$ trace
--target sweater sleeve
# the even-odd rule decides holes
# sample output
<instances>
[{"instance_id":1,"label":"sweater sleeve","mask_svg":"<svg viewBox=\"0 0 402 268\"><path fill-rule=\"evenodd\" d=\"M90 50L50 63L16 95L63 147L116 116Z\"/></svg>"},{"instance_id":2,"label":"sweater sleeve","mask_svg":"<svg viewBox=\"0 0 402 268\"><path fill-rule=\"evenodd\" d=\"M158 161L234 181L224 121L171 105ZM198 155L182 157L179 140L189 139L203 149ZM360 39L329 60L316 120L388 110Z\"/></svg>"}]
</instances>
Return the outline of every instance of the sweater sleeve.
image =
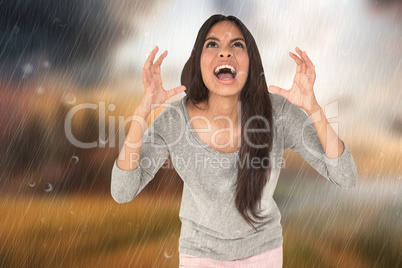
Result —
<instances>
[{"instance_id":1,"label":"sweater sleeve","mask_svg":"<svg viewBox=\"0 0 402 268\"><path fill-rule=\"evenodd\" d=\"M153 124L145 131L140 156L140 163L136 169L128 171L121 169L117 166L117 159L115 160L111 177L111 194L115 201L119 203L124 203L133 200L141 191L154 177L156 173L164 163L169 155L168 146L162 137L153 130Z\"/></svg>"},{"instance_id":2,"label":"sweater sleeve","mask_svg":"<svg viewBox=\"0 0 402 268\"><path fill-rule=\"evenodd\" d=\"M357 184L358 176L356 164L350 151L343 141L343 152L336 158L328 158L325 154L320 140L313 124L310 118L303 110L286 100L283 107L283 117L284 149L292 149L302 156L314 169L330 181L335 184L341 187L352 187Z\"/></svg>"}]
</instances>

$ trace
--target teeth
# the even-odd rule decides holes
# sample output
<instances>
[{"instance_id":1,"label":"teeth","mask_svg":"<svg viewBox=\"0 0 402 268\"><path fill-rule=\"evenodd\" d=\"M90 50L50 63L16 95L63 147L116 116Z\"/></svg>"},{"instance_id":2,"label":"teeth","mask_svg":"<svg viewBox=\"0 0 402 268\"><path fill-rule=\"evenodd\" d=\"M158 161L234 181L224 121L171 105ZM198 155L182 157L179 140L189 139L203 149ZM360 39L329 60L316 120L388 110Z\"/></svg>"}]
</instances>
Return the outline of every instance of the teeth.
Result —
<instances>
[{"instance_id":1,"label":"teeth","mask_svg":"<svg viewBox=\"0 0 402 268\"><path fill-rule=\"evenodd\" d=\"M230 69L233 74L235 73L235 70L232 66L228 65L220 65L222 66L218 66L215 70L215 74L217 73L222 69L226 68Z\"/></svg>"}]
</instances>

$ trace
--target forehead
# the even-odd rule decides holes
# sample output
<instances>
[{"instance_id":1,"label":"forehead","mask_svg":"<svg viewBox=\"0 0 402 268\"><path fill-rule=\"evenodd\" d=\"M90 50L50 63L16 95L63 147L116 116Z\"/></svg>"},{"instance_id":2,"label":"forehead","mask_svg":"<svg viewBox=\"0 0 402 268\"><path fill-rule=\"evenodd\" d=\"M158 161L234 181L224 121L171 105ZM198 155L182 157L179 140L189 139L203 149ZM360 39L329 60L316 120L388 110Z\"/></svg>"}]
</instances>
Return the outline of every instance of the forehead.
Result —
<instances>
[{"instance_id":1,"label":"forehead","mask_svg":"<svg viewBox=\"0 0 402 268\"><path fill-rule=\"evenodd\" d=\"M216 37L220 39L226 38L230 39L237 38L244 38L240 30L237 25L236 26L233 22L227 21L223 21L214 25L209 31L207 35L207 39L209 37Z\"/></svg>"}]
</instances>

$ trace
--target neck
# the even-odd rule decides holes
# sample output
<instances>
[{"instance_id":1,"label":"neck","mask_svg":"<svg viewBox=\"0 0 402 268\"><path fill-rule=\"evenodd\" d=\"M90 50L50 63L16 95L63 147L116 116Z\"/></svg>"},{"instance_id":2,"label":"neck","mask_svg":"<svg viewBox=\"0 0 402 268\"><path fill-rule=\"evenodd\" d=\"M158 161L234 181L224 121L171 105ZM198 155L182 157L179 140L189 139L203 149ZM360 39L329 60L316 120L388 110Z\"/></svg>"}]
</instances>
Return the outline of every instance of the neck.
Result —
<instances>
[{"instance_id":1,"label":"neck","mask_svg":"<svg viewBox=\"0 0 402 268\"><path fill-rule=\"evenodd\" d=\"M215 117L222 116L232 121L234 126L237 126L239 118L240 108L240 100L239 96L222 96L211 94L210 95L208 100L208 104L204 103L200 106L205 112L207 117L213 120ZM224 119L220 120L213 121L218 125L226 125L228 122Z\"/></svg>"}]
</instances>

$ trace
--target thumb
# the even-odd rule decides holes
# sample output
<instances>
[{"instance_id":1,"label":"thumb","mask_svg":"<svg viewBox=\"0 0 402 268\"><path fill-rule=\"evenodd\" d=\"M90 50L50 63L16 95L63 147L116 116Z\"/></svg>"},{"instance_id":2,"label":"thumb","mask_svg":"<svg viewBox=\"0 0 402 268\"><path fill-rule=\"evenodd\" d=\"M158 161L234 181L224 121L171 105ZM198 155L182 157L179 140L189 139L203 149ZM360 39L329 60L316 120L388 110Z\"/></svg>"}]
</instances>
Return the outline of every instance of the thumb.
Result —
<instances>
[{"instance_id":1,"label":"thumb","mask_svg":"<svg viewBox=\"0 0 402 268\"><path fill-rule=\"evenodd\" d=\"M281 88L277 86L271 85L270 85L268 89L272 92L278 95L280 95L285 98L289 97L288 96L289 91Z\"/></svg>"},{"instance_id":2,"label":"thumb","mask_svg":"<svg viewBox=\"0 0 402 268\"><path fill-rule=\"evenodd\" d=\"M166 91L168 96L168 98L169 98L182 92L187 89L186 88L185 86L179 86L170 90Z\"/></svg>"}]
</instances>

